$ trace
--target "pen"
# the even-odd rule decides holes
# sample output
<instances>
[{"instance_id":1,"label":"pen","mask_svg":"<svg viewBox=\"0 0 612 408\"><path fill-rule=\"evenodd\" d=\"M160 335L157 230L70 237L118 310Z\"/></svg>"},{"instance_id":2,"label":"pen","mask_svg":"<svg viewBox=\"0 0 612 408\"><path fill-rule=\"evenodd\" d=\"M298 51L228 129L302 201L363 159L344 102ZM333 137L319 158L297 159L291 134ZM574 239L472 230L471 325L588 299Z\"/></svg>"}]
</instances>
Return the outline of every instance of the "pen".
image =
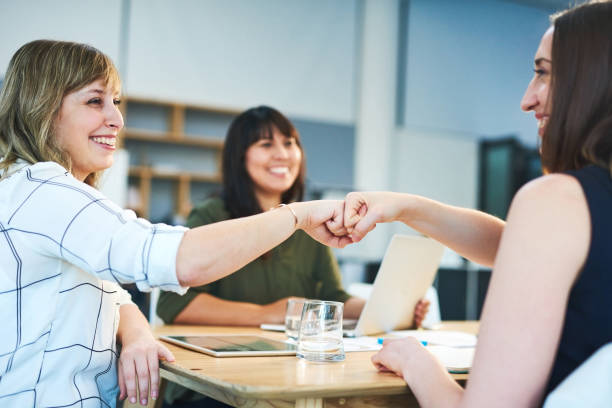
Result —
<instances>
[{"instance_id":1,"label":"pen","mask_svg":"<svg viewBox=\"0 0 612 408\"><path fill-rule=\"evenodd\" d=\"M377 341L378 344L382 345L385 339L383 338L378 338ZM420 342L423 346L427 346L428 342L423 340L420 341Z\"/></svg>"}]
</instances>

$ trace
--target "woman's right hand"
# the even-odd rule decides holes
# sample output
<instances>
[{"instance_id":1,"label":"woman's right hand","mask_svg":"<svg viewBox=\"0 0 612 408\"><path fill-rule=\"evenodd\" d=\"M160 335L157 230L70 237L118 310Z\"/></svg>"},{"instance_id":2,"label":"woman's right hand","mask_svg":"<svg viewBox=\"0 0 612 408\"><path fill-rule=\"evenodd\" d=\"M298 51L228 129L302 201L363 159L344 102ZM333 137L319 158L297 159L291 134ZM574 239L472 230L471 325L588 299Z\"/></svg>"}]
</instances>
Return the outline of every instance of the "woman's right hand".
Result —
<instances>
[{"instance_id":1,"label":"woman's right hand","mask_svg":"<svg viewBox=\"0 0 612 408\"><path fill-rule=\"evenodd\" d=\"M301 202L297 202L289 204L290 208L294 211L297 217L297 227L303 230L316 240L326 245L339 248L342 248L353 242L348 235L344 225L344 211L345 205L343 200L319 200L317 201Z\"/></svg>"},{"instance_id":2,"label":"woman's right hand","mask_svg":"<svg viewBox=\"0 0 612 408\"><path fill-rule=\"evenodd\" d=\"M414 311L414 319L413 326L416 328L420 328L427 315L428 311L429 311L430 301L426 299L422 299L417 302Z\"/></svg>"},{"instance_id":3,"label":"woman's right hand","mask_svg":"<svg viewBox=\"0 0 612 408\"><path fill-rule=\"evenodd\" d=\"M401 213L403 196L397 193L387 192L351 192L345 197L344 222L344 226L349 234L353 242L359 242L369 232L374 229L377 223L394 221L398 219Z\"/></svg>"}]
</instances>

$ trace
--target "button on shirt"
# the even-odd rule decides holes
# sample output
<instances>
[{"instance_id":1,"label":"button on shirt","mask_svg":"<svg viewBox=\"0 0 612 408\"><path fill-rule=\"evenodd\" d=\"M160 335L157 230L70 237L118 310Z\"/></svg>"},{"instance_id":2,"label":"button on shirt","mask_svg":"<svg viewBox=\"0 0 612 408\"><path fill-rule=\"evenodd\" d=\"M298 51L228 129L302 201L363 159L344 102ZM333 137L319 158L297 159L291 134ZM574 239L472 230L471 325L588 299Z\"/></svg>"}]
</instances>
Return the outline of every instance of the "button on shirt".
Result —
<instances>
[{"instance_id":1,"label":"button on shirt","mask_svg":"<svg viewBox=\"0 0 612 408\"><path fill-rule=\"evenodd\" d=\"M176 252L186 228L151 223L136 217L132 211L122 210L107 199L97 190L73 178L63 167L51 161L32 165L19 160L0 178L0 317L2 324L0 339L0 407L114 407L118 392L116 339L120 305L130 302L129 296L117 283L135 282L141 291L147 291L154 286L180 293L186 292L178 283L175 270Z\"/></svg>"}]
</instances>

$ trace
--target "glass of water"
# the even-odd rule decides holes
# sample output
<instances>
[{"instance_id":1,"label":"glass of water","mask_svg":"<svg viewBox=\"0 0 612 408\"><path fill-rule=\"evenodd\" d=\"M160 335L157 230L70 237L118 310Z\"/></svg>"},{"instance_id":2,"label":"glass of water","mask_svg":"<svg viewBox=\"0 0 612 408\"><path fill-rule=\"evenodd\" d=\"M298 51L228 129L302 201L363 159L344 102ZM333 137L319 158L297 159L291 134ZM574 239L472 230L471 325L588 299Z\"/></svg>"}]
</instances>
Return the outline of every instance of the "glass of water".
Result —
<instances>
[{"instance_id":1,"label":"glass of water","mask_svg":"<svg viewBox=\"0 0 612 408\"><path fill-rule=\"evenodd\" d=\"M289 299L287 303L287 307L285 319L285 333L288 338L294 341L297 341L300 327L300 323L301 319L302 311L304 304L307 299L301 298L296 298L292 299Z\"/></svg>"},{"instance_id":2,"label":"glass of water","mask_svg":"<svg viewBox=\"0 0 612 408\"><path fill-rule=\"evenodd\" d=\"M345 355L343 344L342 319L343 313L343 303L331 301L311 300L306 300L303 306L298 337L297 356L308 361L319 362L323 362L344 361Z\"/></svg>"}]
</instances>

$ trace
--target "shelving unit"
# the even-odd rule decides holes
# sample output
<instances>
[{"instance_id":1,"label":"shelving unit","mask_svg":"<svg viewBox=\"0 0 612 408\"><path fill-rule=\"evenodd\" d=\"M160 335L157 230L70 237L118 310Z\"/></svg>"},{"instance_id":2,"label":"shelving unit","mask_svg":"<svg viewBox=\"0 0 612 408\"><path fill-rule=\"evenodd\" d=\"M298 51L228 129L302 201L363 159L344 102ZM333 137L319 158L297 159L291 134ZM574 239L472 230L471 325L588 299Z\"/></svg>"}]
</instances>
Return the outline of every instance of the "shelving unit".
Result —
<instances>
[{"instance_id":1,"label":"shelving unit","mask_svg":"<svg viewBox=\"0 0 612 408\"><path fill-rule=\"evenodd\" d=\"M202 193L219 187L221 180L221 155L225 133L231 121L239 112L232 110L147 99L128 97L122 107L126 125L121 138L122 146L130 153L128 206L142 216L155 222L185 219L191 209L194 198L194 187ZM172 185L172 193L168 195L168 182ZM168 200L172 202L169 209ZM199 200L205 197L195 197Z\"/></svg>"}]
</instances>

